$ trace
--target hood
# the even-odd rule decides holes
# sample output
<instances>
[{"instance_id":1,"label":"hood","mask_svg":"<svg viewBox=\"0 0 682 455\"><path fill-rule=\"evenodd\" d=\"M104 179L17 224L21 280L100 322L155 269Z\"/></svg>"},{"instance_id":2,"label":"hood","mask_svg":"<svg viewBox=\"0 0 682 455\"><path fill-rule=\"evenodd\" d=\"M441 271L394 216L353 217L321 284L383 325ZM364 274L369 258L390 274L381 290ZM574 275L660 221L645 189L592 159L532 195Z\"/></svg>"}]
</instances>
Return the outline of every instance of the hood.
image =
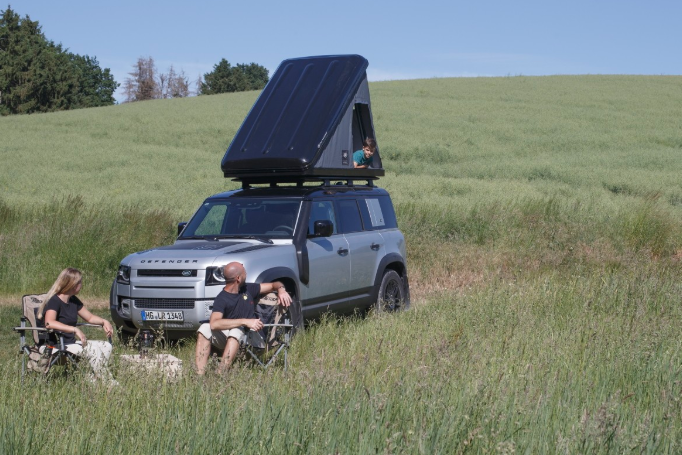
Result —
<instances>
[{"instance_id":1,"label":"hood","mask_svg":"<svg viewBox=\"0 0 682 455\"><path fill-rule=\"evenodd\" d=\"M166 267L174 265L185 267L192 264L196 265L210 263L217 257L224 254L239 253L273 247L277 245L271 244L255 243L244 241L217 242L198 240L200 241L182 241L172 245L160 247L136 253L128 256L124 262L135 268L149 265L161 267Z\"/></svg>"}]
</instances>

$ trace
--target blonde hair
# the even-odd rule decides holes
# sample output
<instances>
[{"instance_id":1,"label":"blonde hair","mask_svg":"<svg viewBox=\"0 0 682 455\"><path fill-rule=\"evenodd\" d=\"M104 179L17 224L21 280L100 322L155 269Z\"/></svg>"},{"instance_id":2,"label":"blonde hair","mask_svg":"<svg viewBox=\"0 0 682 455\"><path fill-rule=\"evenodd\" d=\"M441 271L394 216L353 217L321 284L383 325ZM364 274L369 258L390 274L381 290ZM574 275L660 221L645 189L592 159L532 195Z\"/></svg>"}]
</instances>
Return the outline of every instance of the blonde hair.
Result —
<instances>
[{"instance_id":1,"label":"blonde hair","mask_svg":"<svg viewBox=\"0 0 682 455\"><path fill-rule=\"evenodd\" d=\"M80 270L73 268L66 268L61 272L44 299L38 310L37 316L41 319L43 318L44 310L48 302L54 295L61 294L70 294L78 285L82 279L82 273Z\"/></svg>"}]
</instances>

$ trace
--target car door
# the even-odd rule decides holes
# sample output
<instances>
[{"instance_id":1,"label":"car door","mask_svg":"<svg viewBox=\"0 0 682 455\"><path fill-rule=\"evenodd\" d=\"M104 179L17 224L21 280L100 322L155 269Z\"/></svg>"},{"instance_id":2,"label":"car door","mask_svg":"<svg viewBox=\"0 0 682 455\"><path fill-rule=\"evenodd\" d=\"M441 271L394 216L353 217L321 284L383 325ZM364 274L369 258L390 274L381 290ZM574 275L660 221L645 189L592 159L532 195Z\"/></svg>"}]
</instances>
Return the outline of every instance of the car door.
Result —
<instances>
[{"instance_id":1,"label":"car door","mask_svg":"<svg viewBox=\"0 0 682 455\"><path fill-rule=\"evenodd\" d=\"M344 198L337 200L337 204L341 229L347 241L350 254L350 280L348 289L350 298L349 304L353 307L361 307L371 304L371 298L378 266L383 253L384 243L382 236L379 232L365 229L358 204L364 201L354 198Z\"/></svg>"},{"instance_id":2,"label":"car door","mask_svg":"<svg viewBox=\"0 0 682 455\"><path fill-rule=\"evenodd\" d=\"M303 310L305 317L314 317L331 309L335 311L345 306L348 295L348 291L350 276L350 257L347 239L338 231L338 222L333 200L314 200L312 204L310 217L308 223L308 232L309 236L313 234L314 222L320 220L328 220L333 223L334 231L330 237L307 237L307 246L309 265L309 281L303 301Z\"/></svg>"}]
</instances>

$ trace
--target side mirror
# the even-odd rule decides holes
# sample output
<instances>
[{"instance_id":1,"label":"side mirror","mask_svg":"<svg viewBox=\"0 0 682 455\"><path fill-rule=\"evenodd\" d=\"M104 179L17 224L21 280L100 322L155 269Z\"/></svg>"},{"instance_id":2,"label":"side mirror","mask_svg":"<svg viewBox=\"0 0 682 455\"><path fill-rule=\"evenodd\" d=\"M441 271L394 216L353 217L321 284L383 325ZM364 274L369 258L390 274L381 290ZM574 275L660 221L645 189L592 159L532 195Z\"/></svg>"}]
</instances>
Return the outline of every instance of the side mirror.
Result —
<instances>
[{"instance_id":1,"label":"side mirror","mask_svg":"<svg viewBox=\"0 0 682 455\"><path fill-rule=\"evenodd\" d=\"M182 232L186 226L187 224L187 222L179 222L177 226L177 236L179 237Z\"/></svg>"},{"instance_id":2,"label":"side mirror","mask_svg":"<svg viewBox=\"0 0 682 455\"><path fill-rule=\"evenodd\" d=\"M329 220L318 220L314 222L314 237L330 237L333 233L333 223Z\"/></svg>"}]
</instances>

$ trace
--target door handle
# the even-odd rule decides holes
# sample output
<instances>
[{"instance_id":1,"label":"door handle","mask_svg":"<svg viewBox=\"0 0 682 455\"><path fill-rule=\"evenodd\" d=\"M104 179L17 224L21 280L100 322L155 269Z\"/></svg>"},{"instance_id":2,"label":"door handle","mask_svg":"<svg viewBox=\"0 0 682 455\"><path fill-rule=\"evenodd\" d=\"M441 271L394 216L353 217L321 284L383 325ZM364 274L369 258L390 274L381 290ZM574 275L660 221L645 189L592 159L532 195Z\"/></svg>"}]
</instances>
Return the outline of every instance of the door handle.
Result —
<instances>
[{"instance_id":1,"label":"door handle","mask_svg":"<svg viewBox=\"0 0 682 455\"><path fill-rule=\"evenodd\" d=\"M377 251L379 250L381 245L380 244L372 243L370 248L375 251Z\"/></svg>"},{"instance_id":2,"label":"door handle","mask_svg":"<svg viewBox=\"0 0 682 455\"><path fill-rule=\"evenodd\" d=\"M348 254L349 250L345 248L339 248L337 251L338 254L342 256Z\"/></svg>"}]
</instances>

